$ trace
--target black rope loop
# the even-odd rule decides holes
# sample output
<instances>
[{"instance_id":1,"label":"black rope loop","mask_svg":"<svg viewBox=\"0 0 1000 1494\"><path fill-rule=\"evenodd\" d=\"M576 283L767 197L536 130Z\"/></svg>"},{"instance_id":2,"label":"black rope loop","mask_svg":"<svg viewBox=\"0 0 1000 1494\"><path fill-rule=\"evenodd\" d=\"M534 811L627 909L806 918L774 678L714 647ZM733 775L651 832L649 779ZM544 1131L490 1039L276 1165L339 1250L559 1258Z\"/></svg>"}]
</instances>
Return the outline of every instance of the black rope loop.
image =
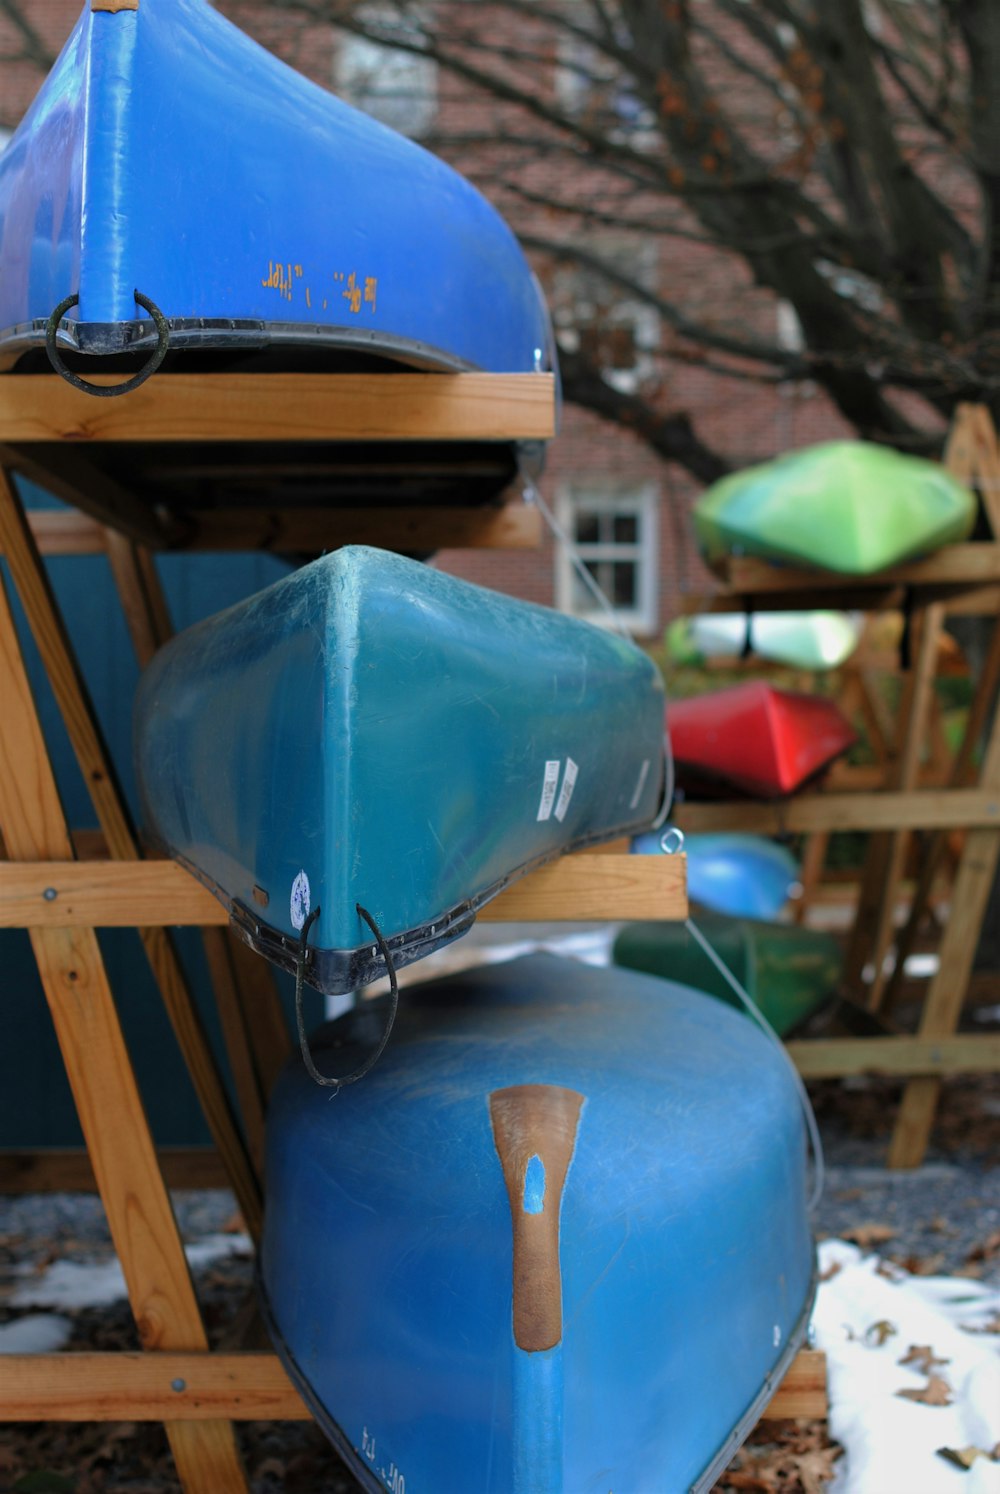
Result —
<instances>
[{"instance_id":1,"label":"black rope loop","mask_svg":"<svg viewBox=\"0 0 1000 1494\"><path fill-rule=\"evenodd\" d=\"M398 987L395 968L387 943L370 913L357 903L356 912L369 925L385 963L390 983L390 1014L379 1043L362 1065L346 1076L340 1078L324 1076L316 1067L311 1054L305 1029L302 1005L303 989L309 931L321 912L319 904L308 914L301 928L296 968L295 1009L300 1048L307 1071L318 1085L330 1088L335 1095L343 1086L357 1082L370 1071L381 1056L387 1044L395 1022L398 1006Z\"/></svg>"},{"instance_id":2,"label":"black rope loop","mask_svg":"<svg viewBox=\"0 0 1000 1494\"><path fill-rule=\"evenodd\" d=\"M67 367L59 352L56 341L59 324L67 311L79 304L79 294L73 294L65 298L52 312L46 325L46 351L52 367L63 379L74 387L94 397L115 397L131 392L142 384L159 368L168 350L170 331L167 319L151 299L134 289L135 302L151 316L157 331L157 346L149 361L131 378L112 385L98 385L89 382Z\"/></svg>"}]
</instances>

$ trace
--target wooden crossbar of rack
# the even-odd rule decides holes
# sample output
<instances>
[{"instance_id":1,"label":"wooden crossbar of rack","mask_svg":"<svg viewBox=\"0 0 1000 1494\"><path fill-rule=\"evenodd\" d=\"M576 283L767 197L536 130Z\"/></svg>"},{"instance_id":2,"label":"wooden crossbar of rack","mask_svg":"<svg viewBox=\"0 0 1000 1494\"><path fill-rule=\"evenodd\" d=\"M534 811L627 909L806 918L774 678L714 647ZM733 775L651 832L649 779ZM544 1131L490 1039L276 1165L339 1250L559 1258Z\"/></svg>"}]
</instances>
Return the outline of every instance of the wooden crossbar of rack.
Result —
<instances>
[{"instance_id":1,"label":"wooden crossbar of rack","mask_svg":"<svg viewBox=\"0 0 1000 1494\"><path fill-rule=\"evenodd\" d=\"M0 926L28 929L83 1129L87 1159L63 1157L63 1177L93 1178L102 1196L144 1353L0 1356L0 1420L163 1420L181 1483L190 1494L238 1494L247 1487L232 1423L247 1418L301 1419L309 1415L273 1353L211 1353L166 1186L174 1165L154 1149L95 932L101 926L138 928L216 1145L207 1175L228 1179L253 1240L261 1227L260 1156L267 1089L288 1048L266 965L225 933L227 913L197 880L171 861L144 860L42 562L42 554L107 554L141 664L170 635L169 617L148 547L312 549L393 537L397 548L538 543L537 514L520 506L466 510L232 511L186 514L180 526L93 467L85 448L92 442L351 439L535 440L554 431L554 389L549 376L411 375L399 376L163 376L121 401L95 401L48 376L0 377L0 543L100 821L100 836L72 836L64 815L5 589L0 585L0 827L6 859L0 861ZM479 917L538 920L685 916L685 858L642 858L612 853L570 856L513 883ZM201 927L242 1114L234 1115L170 938L175 923ZM823 1356L802 1354L768 1411L775 1416L826 1414ZM26 515L11 477L27 475L76 507L69 513ZM0 1182L29 1177L37 1158L0 1158ZM96 859L76 859L84 840L98 841Z\"/></svg>"}]
</instances>

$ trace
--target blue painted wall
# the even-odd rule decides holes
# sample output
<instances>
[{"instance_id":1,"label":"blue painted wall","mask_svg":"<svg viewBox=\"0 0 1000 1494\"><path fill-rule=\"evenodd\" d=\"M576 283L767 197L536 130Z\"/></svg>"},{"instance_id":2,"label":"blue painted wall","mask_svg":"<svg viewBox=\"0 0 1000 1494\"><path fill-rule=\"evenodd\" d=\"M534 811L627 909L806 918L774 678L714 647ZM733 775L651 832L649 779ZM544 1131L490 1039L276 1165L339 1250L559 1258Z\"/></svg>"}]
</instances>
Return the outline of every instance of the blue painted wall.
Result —
<instances>
[{"instance_id":1,"label":"blue painted wall","mask_svg":"<svg viewBox=\"0 0 1000 1494\"><path fill-rule=\"evenodd\" d=\"M0 1148L76 1145L82 1140L70 1091L26 933L0 929L0 1000L3 1040L0 1044ZM104 733L134 814L136 807L131 745L131 708L139 669L104 556L50 558L48 569ZM126 1037L156 1140L161 1145L196 1144L210 1139L137 935L132 930L109 930L99 936ZM176 628L185 627L287 575L290 566L268 555L163 555L157 562ZM4 581L13 604L26 661L69 823L73 828L96 827L96 818L40 661L4 565ZM184 930L177 937L183 960L218 1053L222 1048L198 933ZM33 508L61 508L61 503L26 482L20 487L26 504Z\"/></svg>"}]
</instances>

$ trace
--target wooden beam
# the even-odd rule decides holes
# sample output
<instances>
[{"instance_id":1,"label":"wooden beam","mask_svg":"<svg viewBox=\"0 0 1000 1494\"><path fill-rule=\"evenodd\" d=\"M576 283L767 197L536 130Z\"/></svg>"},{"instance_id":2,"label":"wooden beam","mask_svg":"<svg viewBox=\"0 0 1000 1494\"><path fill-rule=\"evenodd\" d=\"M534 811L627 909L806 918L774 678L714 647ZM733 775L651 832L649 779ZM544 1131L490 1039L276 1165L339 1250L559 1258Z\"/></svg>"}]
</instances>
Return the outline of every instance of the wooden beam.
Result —
<instances>
[{"instance_id":1,"label":"wooden beam","mask_svg":"<svg viewBox=\"0 0 1000 1494\"><path fill-rule=\"evenodd\" d=\"M526 503L513 502L498 508L483 507L478 509L443 506L370 507L354 509L315 507L269 509L247 508L196 510L187 515L191 528L183 543L175 548L218 551L263 550L275 553L310 553L350 544L376 545L398 551L420 552L445 548L485 548L519 550L539 547L543 535L540 511Z\"/></svg>"},{"instance_id":2,"label":"wooden beam","mask_svg":"<svg viewBox=\"0 0 1000 1494\"><path fill-rule=\"evenodd\" d=\"M818 593L906 587L946 586L1000 582L1000 545L992 543L950 544L926 558L893 566L867 576L848 575L789 565L779 565L753 557L730 557L726 563L725 572L729 590L738 594L750 593L757 595L788 592L813 593L813 607Z\"/></svg>"},{"instance_id":3,"label":"wooden beam","mask_svg":"<svg viewBox=\"0 0 1000 1494\"><path fill-rule=\"evenodd\" d=\"M26 516L38 550L44 556L66 556L103 554L106 550L104 525L76 509L68 510L29 510Z\"/></svg>"},{"instance_id":4,"label":"wooden beam","mask_svg":"<svg viewBox=\"0 0 1000 1494\"><path fill-rule=\"evenodd\" d=\"M0 539L14 580L111 855L119 862L136 864L140 851L125 801L70 640L22 508L4 472L0 471ZM238 1129L227 1092L169 932L162 924L134 921L214 1140L230 1167L232 1184L251 1235L258 1239L263 1221L259 1182ZM22 851L15 854L4 828L9 853L20 861L33 859ZM66 836L66 858L73 855Z\"/></svg>"},{"instance_id":5,"label":"wooden beam","mask_svg":"<svg viewBox=\"0 0 1000 1494\"><path fill-rule=\"evenodd\" d=\"M0 383L0 444L54 442L145 442L361 440L545 440L555 435L555 386L552 374L233 374L177 373L156 377L123 400L96 399L77 390L56 375L5 375ZM94 376L93 383L116 383L114 376Z\"/></svg>"},{"instance_id":6,"label":"wooden beam","mask_svg":"<svg viewBox=\"0 0 1000 1494\"><path fill-rule=\"evenodd\" d=\"M1000 1037L984 1034L953 1034L937 1038L910 1035L798 1040L787 1043L787 1051L803 1077L814 1079L877 1073L902 1076L943 1075L1000 1071Z\"/></svg>"},{"instance_id":7,"label":"wooden beam","mask_svg":"<svg viewBox=\"0 0 1000 1494\"><path fill-rule=\"evenodd\" d=\"M95 1192L97 1184L92 1164L85 1148L46 1148L0 1151L0 1195L64 1192ZM207 1146L157 1148L157 1157L165 1185L171 1191L181 1189L224 1189L231 1185L217 1149Z\"/></svg>"},{"instance_id":8,"label":"wooden beam","mask_svg":"<svg viewBox=\"0 0 1000 1494\"><path fill-rule=\"evenodd\" d=\"M31 929L31 943L127 1289L141 1343L149 1350L206 1350L207 1340L170 1200L157 1167L155 1152L94 929L65 928ZM0 813L7 853L24 861L38 855L67 858L72 855L70 839L3 585L0 581ZM183 1487L190 1494L247 1488L232 1425L220 1417L197 1423L177 1422L168 1427L168 1437Z\"/></svg>"},{"instance_id":9,"label":"wooden beam","mask_svg":"<svg viewBox=\"0 0 1000 1494\"><path fill-rule=\"evenodd\" d=\"M1000 794L979 789L862 793L813 793L778 801L681 802L676 805L671 819L686 833L737 831L769 835L823 831L960 828L995 825L1000 828Z\"/></svg>"},{"instance_id":10,"label":"wooden beam","mask_svg":"<svg viewBox=\"0 0 1000 1494\"><path fill-rule=\"evenodd\" d=\"M181 535L182 531L176 520L144 502L104 471L77 448L49 445L42 449L0 442L0 462L6 468L15 470L51 493L104 523L110 523L135 541L162 548ZM3 399L4 379L19 377L4 375L0 382L0 403Z\"/></svg>"},{"instance_id":11,"label":"wooden beam","mask_svg":"<svg viewBox=\"0 0 1000 1494\"><path fill-rule=\"evenodd\" d=\"M310 1420L311 1415L275 1354L267 1352L191 1354L77 1353L70 1355L5 1355L0 1358L0 1421L171 1421L181 1416L187 1421L223 1417L229 1420ZM817 1351L800 1351L763 1416L767 1419L795 1417L825 1418L827 1411L825 1355Z\"/></svg>"},{"instance_id":12,"label":"wooden beam","mask_svg":"<svg viewBox=\"0 0 1000 1494\"><path fill-rule=\"evenodd\" d=\"M762 1415L762 1420L803 1418L814 1420L825 1420L828 1415L826 1356L821 1350L801 1350L794 1360L774 1396Z\"/></svg>"},{"instance_id":13,"label":"wooden beam","mask_svg":"<svg viewBox=\"0 0 1000 1494\"><path fill-rule=\"evenodd\" d=\"M128 863L108 861L0 863L0 927L54 928L65 927L121 927L220 926L228 923L228 912L221 902L178 863L167 859ZM483 907L477 916L483 921L577 921L621 919L679 919L687 916L685 856L642 856L584 853L561 858L519 879Z\"/></svg>"},{"instance_id":14,"label":"wooden beam","mask_svg":"<svg viewBox=\"0 0 1000 1494\"><path fill-rule=\"evenodd\" d=\"M196 1421L221 1418L228 1420L308 1420L312 1417L274 1352L207 1353L165 1353L154 1356L128 1352L0 1356L0 1421Z\"/></svg>"}]
</instances>

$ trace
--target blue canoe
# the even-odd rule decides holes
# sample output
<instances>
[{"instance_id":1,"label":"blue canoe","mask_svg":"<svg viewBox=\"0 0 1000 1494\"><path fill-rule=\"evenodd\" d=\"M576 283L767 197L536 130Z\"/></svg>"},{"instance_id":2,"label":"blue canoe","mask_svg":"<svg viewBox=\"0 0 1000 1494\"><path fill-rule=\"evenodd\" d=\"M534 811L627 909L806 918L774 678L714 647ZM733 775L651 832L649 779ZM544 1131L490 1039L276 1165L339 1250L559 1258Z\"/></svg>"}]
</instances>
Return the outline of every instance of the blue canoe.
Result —
<instances>
[{"instance_id":1,"label":"blue canoe","mask_svg":"<svg viewBox=\"0 0 1000 1494\"><path fill-rule=\"evenodd\" d=\"M145 822L157 840L215 889L248 942L286 968L293 968L304 918L319 905L321 912L310 934L308 980L322 991L346 991L384 974L384 962L355 906L370 911L399 964L414 960L471 927L476 909L515 876L566 850L630 833L654 819L663 786L662 682L649 657L620 637L542 607L517 601L383 551L347 546L179 636L157 655L141 679L135 707L136 765Z\"/></svg>"},{"instance_id":2,"label":"blue canoe","mask_svg":"<svg viewBox=\"0 0 1000 1494\"><path fill-rule=\"evenodd\" d=\"M0 370L46 370L46 323L72 296L79 300L54 321L55 353L75 378L109 370L138 377L166 347L160 373L381 371L407 369L520 373L556 369L549 317L535 277L508 226L471 184L429 152L332 96L262 49L203 0L142 0L137 8L112 12L86 6L50 75L0 159ZM88 460L147 505L182 519L193 508L491 503L524 473L537 476L543 454L539 442L426 442L256 442L252 454L233 443L89 442ZM105 522L116 521L93 483L81 499ZM50 453L35 448L36 471L58 471Z\"/></svg>"},{"instance_id":3,"label":"blue canoe","mask_svg":"<svg viewBox=\"0 0 1000 1494\"><path fill-rule=\"evenodd\" d=\"M786 847L764 837L734 832L721 832L685 836L683 846L687 860L687 889L691 901L716 912L742 918L772 919L801 888L799 881L800 868L793 855ZM661 854L665 832L670 845L669 826L667 831L646 832L634 838L631 848L634 854Z\"/></svg>"},{"instance_id":4,"label":"blue canoe","mask_svg":"<svg viewBox=\"0 0 1000 1494\"><path fill-rule=\"evenodd\" d=\"M276 1086L268 1116L267 1208L260 1270L265 1312L276 1345L318 1419L367 1489L409 1494L672 1494L709 1488L747 1434L804 1337L813 1292L813 1251L806 1213L804 1121L787 1059L757 1027L710 997L635 971L590 968L554 956L534 956L405 990L392 1040L370 1076L332 1100L294 1063ZM384 1017L382 1000L362 1004L314 1038L314 1056L324 1071L347 1073L371 1050Z\"/></svg>"},{"instance_id":5,"label":"blue canoe","mask_svg":"<svg viewBox=\"0 0 1000 1494\"><path fill-rule=\"evenodd\" d=\"M199 351L298 346L374 354L426 369L525 372L550 366L552 349L547 315L538 286L509 228L470 183L425 150L332 96L262 49L203 0L141 0L137 8L108 11L87 5L44 86L0 160L0 357L6 365L43 344L49 314L72 292L80 297L59 332L62 347L97 357L156 348L156 328L134 297L136 290L152 300L169 321L171 349Z\"/></svg>"}]
</instances>

